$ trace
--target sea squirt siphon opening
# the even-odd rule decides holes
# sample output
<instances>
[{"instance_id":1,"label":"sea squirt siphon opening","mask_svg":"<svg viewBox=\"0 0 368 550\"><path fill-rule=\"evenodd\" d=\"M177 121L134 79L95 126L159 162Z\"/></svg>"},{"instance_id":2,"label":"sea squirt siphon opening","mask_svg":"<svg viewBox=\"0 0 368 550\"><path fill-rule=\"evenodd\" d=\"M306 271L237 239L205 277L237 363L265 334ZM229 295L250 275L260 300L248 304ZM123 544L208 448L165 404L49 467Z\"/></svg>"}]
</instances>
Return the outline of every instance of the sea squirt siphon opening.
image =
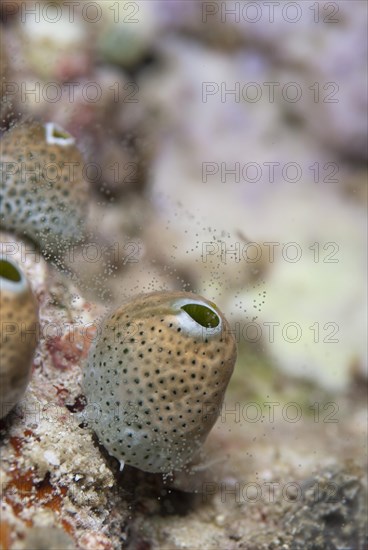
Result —
<instances>
[{"instance_id":1,"label":"sea squirt siphon opening","mask_svg":"<svg viewBox=\"0 0 368 550\"><path fill-rule=\"evenodd\" d=\"M50 122L45 124L46 140L46 144L55 144L61 146L65 146L74 145L75 141L74 137L69 133L61 127L54 123Z\"/></svg>"},{"instance_id":2,"label":"sea squirt siphon opening","mask_svg":"<svg viewBox=\"0 0 368 550\"><path fill-rule=\"evenodd\" d=\"M0 259L0 277L9 281L16 283L20 282L22 279L21 275L17 268L10 262L9 261L4 259Z\"/></svg>"},{"instance_id":3,"label":"sea squirt siphon opening","mask_svg":"<svg viewBox=\"0 0 368 550\"><path fill-rule=\"evenodd\" d=\"M185 311L192 319L205 328L214 328L218 326L220 322L218 315L214 311L202 304L189 303L182 306L181 309Z\"/></svg>"}]
</instances>

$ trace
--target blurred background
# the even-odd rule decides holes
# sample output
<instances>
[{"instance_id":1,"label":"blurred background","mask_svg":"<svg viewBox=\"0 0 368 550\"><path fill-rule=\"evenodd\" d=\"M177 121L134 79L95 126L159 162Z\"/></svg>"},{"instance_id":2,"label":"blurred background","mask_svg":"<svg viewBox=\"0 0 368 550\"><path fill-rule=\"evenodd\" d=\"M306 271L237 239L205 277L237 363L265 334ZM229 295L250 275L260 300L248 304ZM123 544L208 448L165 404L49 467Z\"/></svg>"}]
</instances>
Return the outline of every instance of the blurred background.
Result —
<instances>
[{"instance_id":1,"label":"blurred background","mask_svg":"<svg viewBox=\"0 0 368 550\"><path fill-rule=\"evenodd\" d=\"M365 257L367 121L366 2L304 2L298 3L155 1L145 2L105 1L89 3L37 2L2 2L2 131L24 120L54 121L74 135L86 158L85 176L90 184L90 247L79 250L71 260L82 290L92 299L113 303L138 292L167 288L194 290L217 302L226 313L241 345L258 349L289 374L311 379L329 389L343 389L353 376L366 376Z\"/></svg>"}]
</instances>

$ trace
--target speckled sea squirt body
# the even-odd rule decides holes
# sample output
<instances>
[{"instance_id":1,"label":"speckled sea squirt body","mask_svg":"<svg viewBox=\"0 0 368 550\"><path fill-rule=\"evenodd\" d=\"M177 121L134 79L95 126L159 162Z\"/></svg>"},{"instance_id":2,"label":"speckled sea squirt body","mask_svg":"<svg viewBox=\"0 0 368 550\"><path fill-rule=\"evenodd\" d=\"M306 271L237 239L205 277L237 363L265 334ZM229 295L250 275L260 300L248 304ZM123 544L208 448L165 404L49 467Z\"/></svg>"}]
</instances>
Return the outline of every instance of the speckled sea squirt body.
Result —
<instances>
[{"instance_id":1,"label":"speckled sea squirt body","mask_svg":"<svg viewBox=\"0 0 368 550\"><path fill-rule=\"evenodd\" d=\"M37 123L30 123L11 128L1 139L0 208L0 227L22 236L26 236L35 242L45 254L62 255L66 246L83 238L83 232L88 194L88 186L83 176L84 162L73 137L54 123L41 124Z\"/></svg>"},{"instance_id":2,"label":"speckled sea squirt body","mask_svg":"<svg viewBox=\"0 0 368 550\"><path fill-rule=\"evenodd\" d=\"M16 263L0 256L0 418L4 417L16 404L22 397L27 385L31 370L33 356L38 340L38 307L36 299L23 272Z\"/></svg>"},{"instance_id":3,"label":"speckled sea squirt body","mask_svg":"<svg viewBox=\"0 0 368 550\"><path fill-rule=\"evenodd\" d=\"M111 454L120 461L149 472L169 472L182 469L191 460L206 438L217 418L236 359L236 343L226 320L214 304L195 294L182 292L157 292L140 296L123 305L105 319L95 343L91 350L84 375L84 386L90 411L94 407L94 412L89 419L101 442Z\"/></svg>"}]
</instances>

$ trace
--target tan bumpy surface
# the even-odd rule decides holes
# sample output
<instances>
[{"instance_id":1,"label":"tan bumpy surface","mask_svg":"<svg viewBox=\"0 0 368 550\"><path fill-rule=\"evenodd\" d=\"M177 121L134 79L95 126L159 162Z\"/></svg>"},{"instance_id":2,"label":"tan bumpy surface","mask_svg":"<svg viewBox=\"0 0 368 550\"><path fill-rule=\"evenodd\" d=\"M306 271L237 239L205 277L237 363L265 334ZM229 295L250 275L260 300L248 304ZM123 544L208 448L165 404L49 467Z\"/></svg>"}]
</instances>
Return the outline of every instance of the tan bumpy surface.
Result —
<instances>
[{"instance_id":1,"label":"tan bumpy surface","mask_svg":"<svg viewBox=\"0 0 368 550\"><path fill-rule=\"evenodd\" d=\"M0 418L4 417L17 403L23 395L29 379L33 356L38 340L38 304L23 272L17 264L0 256L0 354L1 358L0 365Z\"/></svg>"},{"instance_id":2,"label":"tan bumpy surface","mask_svg":"<svg viewBox=\"0 0 368 550\"><path fill-rule=\"evenodd\" d=\"M92 420L92 426L109 453L119 459L122 464L127 463L146 471L165 472L183 468L203 442L217 419L227 385L232 374L236 358L236 345L225 318L212 303L195 294L182 292L157 292L136 298L121 307L106 319L90 355L84 383L89 405L95 407L95 416Z\"/></svg>"},{"instance_id":3,"label":"tan bumpy surface","mask_svg":"<svg viewBox=\"0 0 368 550\"><path fill-rule=\"evenodd\" d=\"M33 123L15 127L5 134L1 141L1 167L2 179L0 183L0 196L1 210L0 227L31 239L45 251L54 253L65 244L79 240L83 235L83 222L86 212L88 187L83 175L85 166L81 154L75 145L73 137L53 123L42 124Z\"/></svg>"}]
</instances>

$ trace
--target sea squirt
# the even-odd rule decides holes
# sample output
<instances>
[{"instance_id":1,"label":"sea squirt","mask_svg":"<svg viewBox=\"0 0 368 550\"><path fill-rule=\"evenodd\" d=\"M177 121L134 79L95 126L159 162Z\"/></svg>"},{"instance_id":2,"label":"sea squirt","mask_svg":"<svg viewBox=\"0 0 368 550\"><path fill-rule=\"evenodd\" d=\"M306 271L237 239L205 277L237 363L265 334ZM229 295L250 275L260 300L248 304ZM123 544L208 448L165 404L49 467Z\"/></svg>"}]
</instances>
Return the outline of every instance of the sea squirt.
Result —
<instances>
[{"instance_id":1,"label":"sea squirt","mask_svg":"<svg viewBox=\"0 0 368 550\"><path fill-rule=\"evenodd\" d=\"M117 458L123 467L125 463L145 471L167 473L184 468L193 458L202 445L217 419L227 386L233 371L236 358L236 344L225 317L213 303L198 295L186 292L168 292L164 291L141 295L127 302L105 318L90 353L84 374L84 388L90 410L94 408L95 412L89 420L99 439L111 455Z\"/></svg>"},{"instance_id":2,"label":"sea squirt","mask_svg":"<svg viewBox=\"0 0 368 550\"><path fill-rule=\"evenodd\" d=\"M0 418L4 417L21 399L27 386L31 371L33 357L38 341L38 304L27 279L21 268L13 261L0 256L0 407Z\"/></svg>"},{"instance_id":3,"label":"sea squirt","mask_svg":"<svg viewBox=\"0 0 368 550\"><path fill-rule=\"evenodd\" d=\"M8 231L30 239L39 247L45 256L62 257L65 253L66 247L84 239L86 213L88 194L88 185L84 177L84 166L83 158L75 143L75 139L67 132L54 123L39 124L35 122L15 126L5 133L1 140L0 173L0 204L1 208L0 227Z\"/></svg>"}]
</instances>

